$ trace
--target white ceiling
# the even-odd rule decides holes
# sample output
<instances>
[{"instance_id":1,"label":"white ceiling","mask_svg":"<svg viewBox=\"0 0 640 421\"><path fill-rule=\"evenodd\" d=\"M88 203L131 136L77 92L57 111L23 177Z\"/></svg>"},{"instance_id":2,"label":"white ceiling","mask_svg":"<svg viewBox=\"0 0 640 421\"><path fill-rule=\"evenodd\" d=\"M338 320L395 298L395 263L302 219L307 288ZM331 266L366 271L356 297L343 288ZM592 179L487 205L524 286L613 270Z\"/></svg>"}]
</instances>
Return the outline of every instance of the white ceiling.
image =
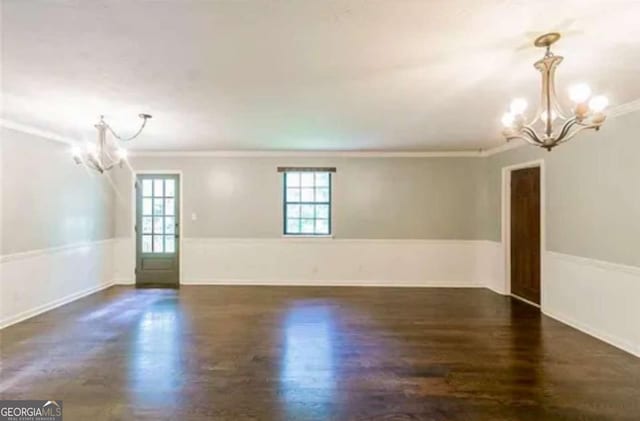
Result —
<instances>
[{"instance_id":1,"label":"white ceiling","mask_svg":"<svg viewBox=\"0 0 640 421\"><path fill-rule=\"evenodd\" d=\"M144 134L129 145L138 150L453 150L485 148L501 144L499 119L513 96L524 96L537 103L539 76L531 64L543 53L529 45L536 34L559 28L567 34L554 50L566 57L559 71L559 92L565 93L569 82L586 81L597 91L608 95L613 106L640 98L640 2L636 0L581 0L577 1L509 0L453 0L431 1L367 0L90 1L2 0L2 63L3 119L78 138L93 138L96 116L104 113L117 131L135 131L140 111L155 115Z\"/></svg>"}]
</instances>

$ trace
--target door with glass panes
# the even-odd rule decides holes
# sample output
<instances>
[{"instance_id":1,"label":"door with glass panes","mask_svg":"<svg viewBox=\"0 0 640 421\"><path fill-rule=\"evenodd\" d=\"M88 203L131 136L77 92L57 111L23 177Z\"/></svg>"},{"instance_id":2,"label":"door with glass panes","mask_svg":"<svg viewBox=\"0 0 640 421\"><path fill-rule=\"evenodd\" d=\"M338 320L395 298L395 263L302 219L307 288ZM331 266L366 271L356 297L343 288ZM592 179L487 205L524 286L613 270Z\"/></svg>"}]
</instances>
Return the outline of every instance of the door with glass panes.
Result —
<instances>
[{"instance_id":1,"label":"door with glass panes","mask_svg":"<svg viewBox=\"0 0 640 421\"><path fill-rule=\"evenodd\" d=\"M179 176L172 174L138 174L136 182L136 255L136 285L142 287L146 286L169 287L177 288L179 284Z\"/></svg>"}]
</instances>

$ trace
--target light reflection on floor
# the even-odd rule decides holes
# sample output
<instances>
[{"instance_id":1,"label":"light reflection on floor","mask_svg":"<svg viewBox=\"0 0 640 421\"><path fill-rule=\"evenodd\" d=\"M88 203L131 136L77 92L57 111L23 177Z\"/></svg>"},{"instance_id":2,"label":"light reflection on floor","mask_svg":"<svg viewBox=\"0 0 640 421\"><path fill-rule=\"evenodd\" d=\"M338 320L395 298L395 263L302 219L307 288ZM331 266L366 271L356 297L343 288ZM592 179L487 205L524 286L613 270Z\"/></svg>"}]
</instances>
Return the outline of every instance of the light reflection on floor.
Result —
<instances>
[{"instance_id":1,"label":"light reflection on floor","mask_svg":"<svg viewBox=\"0 0 640 421\"><path fill-rule=\"evenodd\" d=\"M314 304L307 305L301 304L290 309L285 317L284 336L284 349L280 374L280 385L286 412L289 417L296 418L308 418L312 409L326 409L336 403L335 395L337 379L335 369L337 355L334 355L335 327L330 307Z\"/></svg>"},{"instance_id":2,"label":"light reflection on floor","mask_svg":"<svg viewBox=\"0 0 640 421\"><path fill-rule=\"evenodd\" d=\"M183 371L182 362L181 335L183 331L182 320L174 298L164 300L155 304L144 312L137 325L130 355L129 374L129 384L135 404L158 407L173 405L177 390L182 386L182 377Z\"/></svg>"}]
</instances>

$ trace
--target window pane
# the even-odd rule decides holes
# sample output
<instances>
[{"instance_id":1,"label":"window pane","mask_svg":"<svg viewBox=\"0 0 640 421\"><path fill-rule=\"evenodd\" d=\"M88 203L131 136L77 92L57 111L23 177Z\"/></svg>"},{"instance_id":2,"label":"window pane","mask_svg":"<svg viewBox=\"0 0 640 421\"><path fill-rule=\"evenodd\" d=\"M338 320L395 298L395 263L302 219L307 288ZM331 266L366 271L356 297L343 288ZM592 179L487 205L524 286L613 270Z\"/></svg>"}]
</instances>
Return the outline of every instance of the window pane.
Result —
<instances>
[{"instance_id":1,"label":"window pane","mask_svg":"<svg viewBox=\"0 0 640 421\"><path fill-rule=\"evenodd\" d=\"M314 185L314 173L310 172L305 172L301 173L301 186L304 187L313 187Z\"/></svg>"},{"instance_id":2,"label":"window pane","mask_svg":"<svg viewBox=\"0 0 640 421\"><path fill-rule=\"evenodd\" d=\"M329 234L329 227L328 220L324 219L319 219L315 220L315 233L318 234Z\"/></svg>"},{"instance_id":3,"label":"window pane","mask_svg":"<svg viewBox=\"0 0 640 421\"><path fill-rule=\"evenodd\" d=\"M165 207L164 212L165 210L165 215L174 215L175 213L175 199L171 198L167 199L165 199Z\"/></svg>"},{"instance_id":4,"label":"window pane","mask_svg":"<svg viewBox=\"0 0 640 421\"><path fill-rule=\"evenodd\" d=\"M143 215L151 215L152 213L152 199L150 199L144 198L142 203L143 205Z\"/></svg>"},{"instance_id":5,"label":"window pane","mask_svg":"<svg viewBox=\"0 0 640 421\"><path fill-rule=\"evenodd\" d=\"M167 234L174 234L175 232L175 218L173 217L165 217L164 220L164 233Z\"/></svg>"},{"instance_id":6,"label":"window pane","mask_svg":"<svg viewBox=\"0 0 640 421\"><path fill-rule=\"evenodd\" d=\"M329 202L329 189L327 188L317 188L316 191L315 201L318 202Z\"/></svg>"},{"instance_id":7,"label":"window pane","mask_svg":"<svg viewBox=\"0 0 640 421\"><path fill-rule=\"evenodd\" d=\"M153 215L163 215L163 207L164 209L163 203L163 199L153 199Z\"/></svg>"},{"instance_id":8,"label":"window pane","mask_svg":"<svg viewBox=\"0 0 640 421\"><path fill-rule=\"evenodd\" d=\"M287 196L286 198L287 202L299 202L300 200L300 189L298 188L288 188L287 191Z\"/></svg>"},{"instance_id":9,"label":"window pane","mask_svg":"<svg viewBox=\"0 0 640 421\"><path fill-rule=\"evenodd\" d=\"M314 200L314 189L312 188L302 188L301 191L301 201L304 202L313 202Z\"/></svg>"},{"instance_id":10,"label":"window pane","mask_svg":"<svg viewBox=\"0 0 640 421\"><path fill-rule=\"evenodd\" d=\"M286 183L287 187L299 187L300 185L300 173L297 173L294 172L290 173L286 173Z\"/></svg>"},{"instance_id":11,"label":"window pane","mask_svg":"<svg viewBox=\"0 0 640 421\"><path fill-rule=\"evenodd\" d=\"M312 219L305 219L301 220L301 232L307 234L313 234L314 232L314 220Z\"/></svg>"},{"instance_id":12,"label":"window pane","mask_svg":"<svg viewBox=\"0 0 640 421\"><path fill-rule=\"evenodd\" d=\"M143 195L149 197L153 195L153 193L152 188L153 184L152 180L148 179L145 179L142 181Z\"/></svg>"},{"instance_id":13,"label":"window pane","mask_svg":"<svg viewBox=\"0 0 640 421\"><path fill-rule=\"evenodd\" d=\"M164 184L162 179L157 179L155 180L154 181L154 196L163 196L163 184Z\"/></svg>"},{"instance_id":14,"label":"window pane","mask_svg":"<svg viewBox=\"0 0 640 421\"><path fill-rule=\"evenodd\" d=\"M174 197L175 193L175 180L171 179L167 179L166 181L165 179L165 192L164 196L170 197Z\"/></svg>"},{"instance_id":15,"label":"window pane","mask_svg":"<svg viewBox=\"0 0 640 421\"><path fill-rule=\"evenodd\" d=\"M152 236L150 235L143 235L142 238L142 252L145 253L151 253L152 251Z\"/></svg>"},{"instance_id":16,"label":"window pane","mask_svg":"<svg viewBox=\"0 0 640 421\"><path fill-rule=\"evenodd\" d=\"M175 239L173 235L169 236L165 236L165 252L168 253L174 253L175 251Z\"/></svg>"},{"instance_id":17,"label":"window pane","mask_svg":"<svg viewBox=\"0 0 640 421\"><path fill-rule=\"evenodd\" d=\"M302 218L314 218L315 214L314 213L314 205L302 205L301 208L301 214Z\"/></svg>"},{"instance_id":18,"label":"window pane","mask_svg":"<svg viewBox=\"0 0 640 421\"><path fill-rule=\"evenodd\" d=\"M318 187L328 187L329 185L329 173L323 172L319 172L321 173L315 173L315 186Z\"/></svg>"},{"instance_id":19,"label":"window pane","mask_svg":"<svg viewBox=\"0 0 640 421\"><path fill-rule=\"evenodd\" d=\"M287 233L295 234L300 233L300 220L298 219L287 219Z\"/></svg>"},{"instance_id":20,"label":"window pane","mask_svg":"<svg viewBox=\"0 0 640 421\"><path fill-rule=\"evenodd\" d=\"M315 205L315 217L318 218L328 219L329 217L329 206L327 205Z\"/></svg>"},{"instance_id":21,"label":"window pane","mask_svg":"<svg viewBox=\"0 0 640 421\"><path fill-rule=\"evenodd\" d=\"M163 236L159 235L154 235L153 238L153 251L157 253L160 252L160 253L164 252L163 241Z\"/></svg>"},{"instance_id":22,"label":"window pane","mask_svg":"<svg viewBox=\"0 0 640 421\"><path fill-rule=\"evenodd\" d=\"M287 205L287 218L299 218L300 216L300 205Z\"/></svg>"},{"instance_id":23,"label":"window pane","mask_svg":"<svg viewBox=\"0 0 640 421\"><path fill-rule=\"evenodd\" d=\"M142 232L144 233L148 233L148 234L152 233L152 218L150 217L143 217L142 220Z\"/></svg>"},{"instance_id":24,"label":"window pane","mask_svg":"<svg viewBox=\"0 0 640 421\"><path fill-rule=\"evenodd\" d=\"M154 223L153 232L156 234L162 234L163 232L163 218L161 217L154 217Z\"/></svg>"}]
</instances>

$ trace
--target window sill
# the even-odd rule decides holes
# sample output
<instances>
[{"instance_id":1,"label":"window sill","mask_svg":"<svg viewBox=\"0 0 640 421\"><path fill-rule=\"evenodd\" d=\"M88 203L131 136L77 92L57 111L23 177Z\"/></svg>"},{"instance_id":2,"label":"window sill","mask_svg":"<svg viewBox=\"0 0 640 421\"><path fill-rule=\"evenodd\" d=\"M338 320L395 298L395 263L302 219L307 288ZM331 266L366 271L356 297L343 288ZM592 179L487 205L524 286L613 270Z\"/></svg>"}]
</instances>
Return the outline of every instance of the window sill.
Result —
<instances>
[{"instance_id":1,"label":"window sill","mask_svg":"<svg viewBox=\"0 0 640 421\"><path fill-rule=\"evenodd\" d=\"M306 235L284 234L283 233L282 238L291 239L301 238L306 239L332 239L335 237L331 234L327 235Z\"/></svg>"}]
</instances>

